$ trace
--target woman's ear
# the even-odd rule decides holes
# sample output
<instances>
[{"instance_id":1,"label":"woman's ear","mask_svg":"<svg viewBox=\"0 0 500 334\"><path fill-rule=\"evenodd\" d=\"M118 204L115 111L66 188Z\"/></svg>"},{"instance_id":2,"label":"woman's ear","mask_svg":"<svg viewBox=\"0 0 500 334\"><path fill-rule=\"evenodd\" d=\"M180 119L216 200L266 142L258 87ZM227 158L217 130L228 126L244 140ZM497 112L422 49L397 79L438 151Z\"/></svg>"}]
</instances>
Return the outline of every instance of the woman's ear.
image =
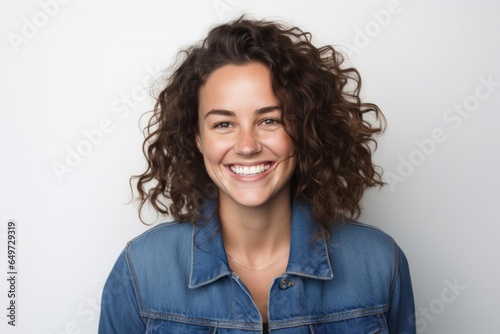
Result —
<instances>
[{"instance_id":1,"label":"woman's ear","mask_svg":"<svg viewBox=\"0 0 500 334\"><path fill-rule=\"evenodd\" d=\"M198 131L195 135L195 137L196 145L201 154L203 154L201 140L199 132Z\"/></svg>"}]
</instances>

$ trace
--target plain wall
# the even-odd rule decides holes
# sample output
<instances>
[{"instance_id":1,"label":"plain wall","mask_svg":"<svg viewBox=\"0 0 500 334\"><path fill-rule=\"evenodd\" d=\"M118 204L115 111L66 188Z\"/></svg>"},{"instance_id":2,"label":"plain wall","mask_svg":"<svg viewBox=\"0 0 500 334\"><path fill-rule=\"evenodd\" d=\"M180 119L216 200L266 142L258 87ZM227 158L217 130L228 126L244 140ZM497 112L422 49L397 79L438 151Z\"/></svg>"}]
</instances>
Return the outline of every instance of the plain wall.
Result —
<instances>
[{"instance_id":1,"label":"plain wall","mask_svg":"<svg viewBox=\"0 0 500 334\"><path fill-rule=\"evenodd\" d=\"M141 223L130 200L129 176L142 172L145 164L141 151L142 139L138 117L154 105L148 91L153 79L172 63L178 50L203 38L210 27L246 12L257 18L281 19L311 32L316 45L332 44L350 55L350 64L358 68L363 78L363 97L381 106L389 124L374 159L385 171L386 188L370 190L363 200L364 213L359 220L382 228L396 239L410 261L416 304L419 333L497 333L500 252L497 208L500 204L499 180L500 126L499 1L439 1L419 0L309 1L220 0L200 1L69 1L65 0L13 1L0 2L0 266L7 276L6 232L9 219L17 220L18 297L16 327L7 326L6 307L0 314L1 333L96 333L101 291L111 267L127 241L149 228ZM0 305L7 305L7 280L0 280Z\"/></svg>"}]
</instances>

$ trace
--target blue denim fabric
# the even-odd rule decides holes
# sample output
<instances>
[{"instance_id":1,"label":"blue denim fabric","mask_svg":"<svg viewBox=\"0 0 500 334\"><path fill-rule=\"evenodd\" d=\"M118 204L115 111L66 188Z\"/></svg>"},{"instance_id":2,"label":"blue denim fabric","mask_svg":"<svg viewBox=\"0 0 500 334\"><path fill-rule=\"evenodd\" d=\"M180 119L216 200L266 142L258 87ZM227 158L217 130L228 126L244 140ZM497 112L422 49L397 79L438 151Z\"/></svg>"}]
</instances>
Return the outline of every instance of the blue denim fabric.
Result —
<instances>
[{"instance_id":1,"label":"blue denim fabric","mask_svg":"<svg viewBox=\"0 0 500 334\"><path fill-rule=\"evenodd\" d=\"M414 303L408 266L404 254L390 237L376 228L352 221L333 229L331 240L317 239L311 243L317 230L308 207L293 203L291 250L286 272L275 279L270 290L268 312L270 332L279 334L328 333L388 333L415 334ZM262 326L260 314L243 282L229 269L217 219L215 215L206 223L192 224L175 222L158 225L131 241L119 257L106 283L102 297L99 333L221 333L261 333Z\"/></svg>"}]
</instances>

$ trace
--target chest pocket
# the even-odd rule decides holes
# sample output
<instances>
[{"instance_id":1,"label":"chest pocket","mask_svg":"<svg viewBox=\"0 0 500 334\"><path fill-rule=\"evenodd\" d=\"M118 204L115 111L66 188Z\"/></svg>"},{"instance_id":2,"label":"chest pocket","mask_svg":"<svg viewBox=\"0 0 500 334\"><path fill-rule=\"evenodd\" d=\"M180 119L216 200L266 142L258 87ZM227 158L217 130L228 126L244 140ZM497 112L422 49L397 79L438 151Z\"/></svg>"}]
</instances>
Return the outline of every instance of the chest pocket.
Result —
<instances>
[{"instance_id":1,"label":"chest pocket","mask_svg":"<svg viewBox=\"0 0 500 334\"><path fill-rule=\"evenodd\" d=\"M179 322L168 321L155 319L150 318L147 323L146 334L185 334L217 334L217 328L210 326L196 325Z\"/></svg>"},{"instance_id":2,"label":"chest pocket","mask_svg":"<svg viewBox=\"0 0 500 334\"><path fill-rule=\"evenodd\" d=\"M311 326L311 332L314 334L324 334L337 333L341 334L345 333L374 334L389 334L385 319L382 314L369 316L359 317L347 320L316 324Z\"/></svg>"}]
</instances>

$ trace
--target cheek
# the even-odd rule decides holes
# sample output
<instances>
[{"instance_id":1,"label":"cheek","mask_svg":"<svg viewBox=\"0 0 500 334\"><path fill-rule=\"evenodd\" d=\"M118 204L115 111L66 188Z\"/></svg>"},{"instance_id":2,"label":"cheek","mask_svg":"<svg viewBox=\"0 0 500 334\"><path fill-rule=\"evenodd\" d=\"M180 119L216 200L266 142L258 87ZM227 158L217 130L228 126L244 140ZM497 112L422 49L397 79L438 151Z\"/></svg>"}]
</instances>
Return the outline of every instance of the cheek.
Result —
<instances>
[{"instance_id":1,"label":"cheek","mask_svg":"<svg viewBox=\"0 0 500 334\"><path fill-rule=\"evenodd\" d=\"M219 140L214 140L210 138L206 138L202 141L200 141L200 145L204 151L202 153L204 156L205 161L215 163L220 162L231 148L231 144L225 141L218 139Z\"/></svg>"},{"instance_id":2,"label":"cheek","mask_svg":"<svg viewBox=\"0 0 500 334\"><path fill-rule=\"evenodd\" d=\"M273 148L273 149L277 154L289 156L292 155L295 151L294 145L292 139L290 138L286 132L285 132L277 136L272 136L267 140L268 146Z\"/></svg>"}]
</instances>

